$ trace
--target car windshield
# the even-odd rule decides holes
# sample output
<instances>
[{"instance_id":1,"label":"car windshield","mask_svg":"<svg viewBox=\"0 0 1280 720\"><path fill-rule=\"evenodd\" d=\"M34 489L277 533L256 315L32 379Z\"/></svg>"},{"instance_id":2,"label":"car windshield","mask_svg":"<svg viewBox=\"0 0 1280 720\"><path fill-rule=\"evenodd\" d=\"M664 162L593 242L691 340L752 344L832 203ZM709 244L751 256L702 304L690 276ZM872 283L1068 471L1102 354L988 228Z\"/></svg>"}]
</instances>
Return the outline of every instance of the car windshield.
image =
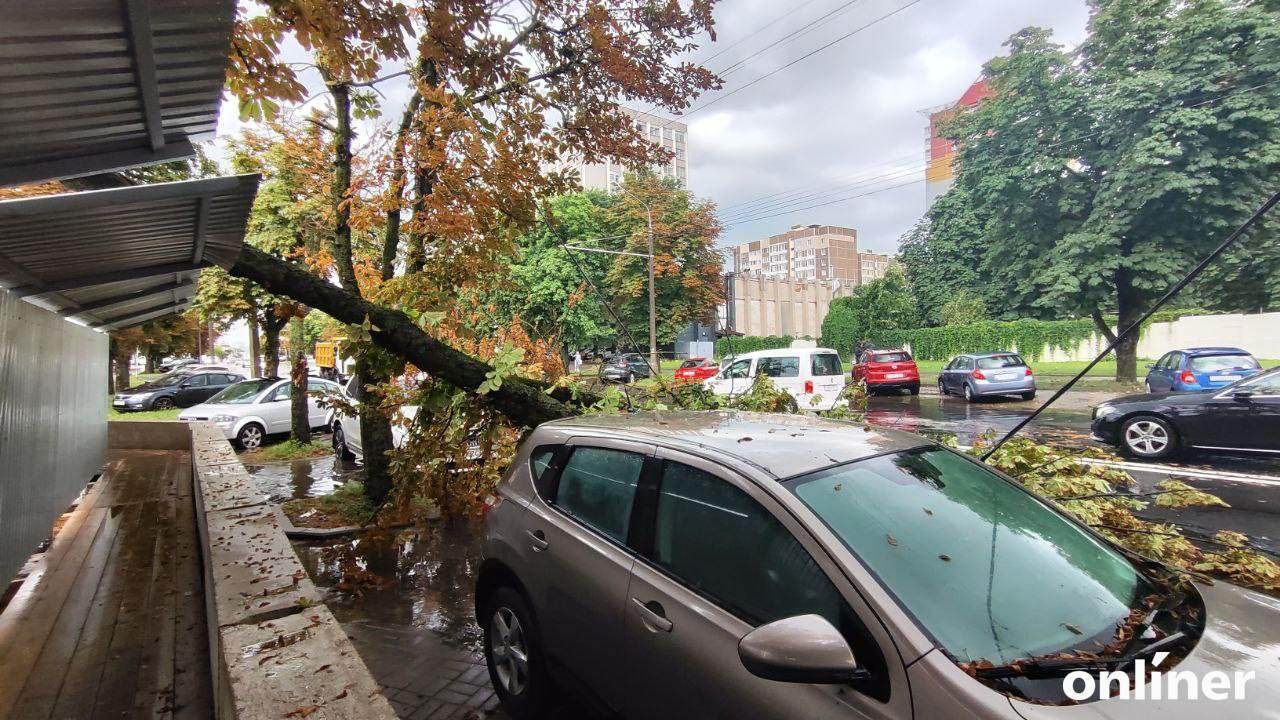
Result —
<instances>
[{"instance_id":1,"label":"car windshield","mask_svg":"<svg viewBox=\"0 0 1280 720\"><path fill-rule=\"evenodd\" d=\"M212 404L249 404L264 390L276 383L278 379L256 379L241 382L231 385L209 398L206 402Z\"/></svg>"},{"instance_id":2,"label":"car windshield","mask_svg":"<svg viewBox=\"0 0 1280 720\"><path fill-rule=\"evenodd\" d=\"M1191 370L1198 372L1213 372L1221 370L1244 369L1256 369L1260 366L1255 359L1249 355L1235 354L1233 355L1222 355L1193 357L1189 365Z\"/></svg>"},{"instance_id":3,"label":"car windshield","mask_svg":"<svg viewBox=\"0 0 1280 720\"><path fill-rule=\"evenodd\" d=\"M883 363L906 362L911 360L910 354L904 352L891 352L887 353L877 353L872 355L871 362Z\"/></svg>"},{"instance_id":4,"label":"car windshield","mask_svg":"<svg viewBox=\"0 0 1280 720\"><path fill-rule=\"evenodd\" d=\"M1025 364L1021 357L1015 354L1006 354L977 358L977 364L980 369L996 369L1014 367L1019 367Z\"/></svg>"},{"instance_id":5,"label":"car windshield","mask_svg":"<svg viewBox=\"0 0 1280 720\"><path fill-rule=\"evenodd\" d=\"M983 659L1000 665L1018 659L1110 642L1116 628L1150 591L1150 586L1122 555L1028 493L978 463L949 450L929 446L838 466L790 480L787 485L878 578L897 600L959 663Z\"/></svg>"}]
</instances>

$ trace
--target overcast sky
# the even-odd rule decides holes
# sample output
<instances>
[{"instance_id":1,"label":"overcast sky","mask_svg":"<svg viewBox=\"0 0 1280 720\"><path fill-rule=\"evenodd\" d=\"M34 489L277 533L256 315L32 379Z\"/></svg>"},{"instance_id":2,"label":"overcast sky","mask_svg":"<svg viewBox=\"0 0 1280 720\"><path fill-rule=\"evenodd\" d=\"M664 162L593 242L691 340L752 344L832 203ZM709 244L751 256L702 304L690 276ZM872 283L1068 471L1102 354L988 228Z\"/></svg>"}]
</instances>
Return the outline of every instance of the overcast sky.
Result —
<instances>
[{"instance_id":1,"label":"overcast sky","mask_svg":"<svg viewBox=\"0 0 1280 720\"><path fill-rule=\"evenodd\" d=\"M794 224L822 223L855 227L863 248L889 252L924 211L923 167L927 134L927 109L952 103L980 73L983 62L1003 52L1002 43L1015 31L1033 24L1053 29L1057 41L1073 46L1083 39L1087 14L1084 0L720 0L715 12L718 41L691 56L722 72L749 55L751 60L725 74L725 89L699 98L683 120L690 125L690 185L694 193L720 205L726 228L721 245L745 242L782 232ZM407 82L389 82L382 85L388 117L397 118L409 94ZM750 82L886 15L884 19L818 53L747 87ZM219 135L225 137L239 130L234 101L224 103ZM763 53L761 49L816 21L811 28ZM839 202L832 201L870 192L875 193Z\"/></svg>"}]
</instances>

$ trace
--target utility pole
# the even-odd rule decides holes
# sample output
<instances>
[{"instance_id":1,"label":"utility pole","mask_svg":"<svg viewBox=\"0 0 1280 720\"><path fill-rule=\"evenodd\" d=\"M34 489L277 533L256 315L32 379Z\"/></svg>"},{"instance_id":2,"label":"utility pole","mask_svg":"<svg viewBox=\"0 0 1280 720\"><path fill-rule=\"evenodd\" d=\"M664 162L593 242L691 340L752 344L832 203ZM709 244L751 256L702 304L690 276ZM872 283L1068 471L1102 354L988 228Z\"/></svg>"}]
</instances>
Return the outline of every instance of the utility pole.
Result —
<instances>
[{"instance_id":1,"label":"utility pole","mask_svg":"<svg viewBox=\"0 0 1280 720\"><path fill-rule=\"evenodd\" d=\"M660 373L660 361L658 357L656 343L656 305L654 259L654 239L651 207L645 202L647 221L648 251L649 324L649 363L655 373Z\"/></svg>"}]
</instances>

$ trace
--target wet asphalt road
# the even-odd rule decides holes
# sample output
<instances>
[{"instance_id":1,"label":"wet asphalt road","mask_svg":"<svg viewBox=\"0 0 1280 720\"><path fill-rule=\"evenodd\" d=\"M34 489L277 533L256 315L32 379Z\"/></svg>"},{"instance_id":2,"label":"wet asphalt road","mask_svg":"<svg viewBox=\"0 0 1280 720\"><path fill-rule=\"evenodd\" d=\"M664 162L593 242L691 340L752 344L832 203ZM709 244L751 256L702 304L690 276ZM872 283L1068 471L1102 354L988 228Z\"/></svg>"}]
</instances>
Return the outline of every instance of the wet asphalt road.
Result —
<instances>
[{"instance_id":1,"label":"wet asphalt road","mask_svg":"<svg viewBox=\"0 0 1280 720\"><path fill-rule=\"evenodd\" d=\"M1122 468L1136 478L1139 492L1150 492L1157 483L1172 477L1224 499L1231 508L1203 508L1165 509L1152 506L1138 514L1148 519L1181 525L1191 534L1208 538L1219 530L1236 530L1248 534L1256 546L1280 555L1280 460L1243 455L1195 454L1167 463L1129 462ZM1024 401L993 399L970 404L958 397L904 396L873 396L868 403L868 418L871 423L929 435L953 434L965 445L986 432L1005 434L1044 400ZM1052 409L1046 411L1022 432L1033 438L1060 445L1105 447L1090 440L1090 411L1085 409Z\"/></svg>"}]
</instances>

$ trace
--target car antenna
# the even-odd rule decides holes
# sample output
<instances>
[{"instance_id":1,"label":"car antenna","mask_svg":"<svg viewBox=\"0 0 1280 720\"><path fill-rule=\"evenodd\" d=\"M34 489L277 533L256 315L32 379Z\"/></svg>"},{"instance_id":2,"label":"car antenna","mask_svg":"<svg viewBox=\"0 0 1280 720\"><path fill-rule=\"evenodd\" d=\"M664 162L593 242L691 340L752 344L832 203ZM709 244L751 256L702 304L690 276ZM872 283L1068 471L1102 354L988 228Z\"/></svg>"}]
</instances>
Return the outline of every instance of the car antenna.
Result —
<instances>
[{"instance_id":1,"label":"car antenna","mask_svg":"<svg viewBox=\"0 0 1280 720\"><path fill-rule=\"evenodd\" d=\"M1122 339L1135 332L1156 312L1167 303L1187 285L1202 273L1204 269L1240 238L1249 228L1263 218L1280 200L1280 191L1273 195L1193 269L1167 292L1135 322L1119 331L1107 345L1091 362L1051 396L1046 402L1017 424L980 457L985 462L1004 444L1019 432L1042 412L1069 390L1086 374L1111 352Z\"/></svg>"}]
</instances>

